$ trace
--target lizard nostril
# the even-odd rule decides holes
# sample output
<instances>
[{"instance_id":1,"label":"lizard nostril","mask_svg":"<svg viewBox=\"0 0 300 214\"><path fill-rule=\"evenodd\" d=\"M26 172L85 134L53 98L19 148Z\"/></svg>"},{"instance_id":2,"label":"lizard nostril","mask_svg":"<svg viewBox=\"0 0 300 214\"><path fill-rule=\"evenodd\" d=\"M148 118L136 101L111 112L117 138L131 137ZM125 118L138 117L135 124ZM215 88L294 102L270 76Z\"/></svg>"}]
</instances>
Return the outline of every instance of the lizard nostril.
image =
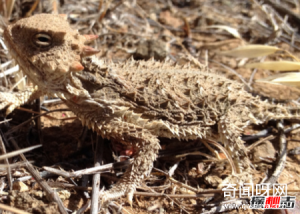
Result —
<instances>
[{"instance_id":1,"label":"lizard nostril","mask_svg":"<svg viewBox=\"0 0 300 214\"><path fill-rule=\"evenodd\" d=\"M34 40L34 42L37 46L42 47L47 47L51 45L52 39L49 35L40 33L38 34L36 34Z\"/></svg>"}]
</instances>

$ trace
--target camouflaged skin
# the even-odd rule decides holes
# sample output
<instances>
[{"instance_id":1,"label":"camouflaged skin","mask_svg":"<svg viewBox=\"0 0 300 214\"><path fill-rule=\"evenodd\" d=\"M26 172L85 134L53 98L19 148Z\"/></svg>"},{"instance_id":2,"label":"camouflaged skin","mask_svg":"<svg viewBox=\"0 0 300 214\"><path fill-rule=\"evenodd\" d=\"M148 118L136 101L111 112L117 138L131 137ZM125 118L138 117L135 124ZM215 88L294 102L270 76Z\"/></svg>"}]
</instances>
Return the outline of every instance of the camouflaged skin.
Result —
<instances>
[{"instance_id":1,"label":"camouflaged skin","mask_svg":"<svg viewBox=\"0 0 300 214\"><path fill-rule=\"evenodd\" d=\"M19 64L23 71L36 86L24 92L7 93L0 93L1 109L8 107L7 113L24 103L29 99L44 94L53 95L62 99L84 124L95 131L104 138L114 139L126 144L132 144L136 151L133 162L119 181L113 188L103 193L100 200L104 203L127 194L130 203L136 187L142 179L150 173L160 147L158 137L176 138L180 140L209 139L222 142L234 160L237 173L249 170L250 162L245 152L245 148L240 137L244 128L251 124L260 124L270 119L299 118L299 109L289 109L285 107L264 102L245 91L243 85L214 73L205 67L199 68L193 68L189 66L178 66L168 62L160 63L153 60L145 61L135 61L131 60L121 63L115 63L102 60L95 57L88 57L98 52L85 45L95 39L92 35L81 35L70 27L67 21L58 15L40 14L32 17L23 19L7 27L4 33L4 37L11 54Z\"/></svg>"}]
</instances>

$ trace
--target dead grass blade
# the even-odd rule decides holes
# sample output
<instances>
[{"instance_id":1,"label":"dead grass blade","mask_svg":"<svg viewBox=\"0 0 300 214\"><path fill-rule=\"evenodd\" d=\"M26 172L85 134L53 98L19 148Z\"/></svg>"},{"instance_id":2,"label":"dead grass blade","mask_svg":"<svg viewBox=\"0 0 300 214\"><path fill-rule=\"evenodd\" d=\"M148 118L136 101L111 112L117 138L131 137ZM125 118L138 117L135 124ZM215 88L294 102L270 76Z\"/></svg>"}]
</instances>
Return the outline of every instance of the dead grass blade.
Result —
<instances>
[{"instance_id":1,"label":"dead grass blade","mask_svg":"<svg viewBox=\"0 0 300 214\"><path fill-rule=\"evenodd\" d=\"M284 61L265 61L267 62L250 63L245 65L244 67L247 68L265 69L269 70L280 71L292 71L299 70L300 68L300 62Z\"/></svg>"},{"instance_id":2,"label":"dead grass blade","mask_svg":"<svg viewBox=\"0 0 300 214\"><path fill-rule=\"evenodd\" d=\"M206 27L209 28L216 28L225 30L229 33L236 38L239 38L240 40L241 37L237 29L234 28L229 26L223 25L214 25Z\"/></svg>"},{"instance_id":3,"label":"dead grass blade","mask_svg":"<svg viewBox=\"0 0 300 214\"><path fill-rule=\"evenodd\" d=\"M35 10L40 2L40 0L35 0L35 1L30 10L26 13L25 17L29 17L32 16L33 11Z\"/></svg>"},{"instance_id":4,"label":"dead grass blade","mask_svg":"<svg viewBox=\"0 0 300 214\"><path fill-rule=\"evenodd\" d=\"M33 146L23 149L8 153L4 155L2 155L0 156L0 160L2 160L8 158L13 157L20 154L33 150L42 146L43 145L36 145L34 146Z\"/></svg>"},{"instance_id":5,"label":"dead grass blade","mask_svg":"<svg viewBox=\"0 0 300 214\"><path fill-rule=\"evenodd\" d=\"M282 50L279 48L274 46L260 45L249 45L241 47L228 51L219 52L219 54L224 55L235 57L253 58L263 56L265 56L276 53L277 51Z\"/></svg>"},{"instance_id":6,"label":"dead grass blade","mask_svg":"<svg viewBox=\"0 0 300 214\"><path fill-rule=\"evenodd\" d=\"M10 164L0 164L0 169L2 169L0 170L5 169L9 167L12 169L18 167L24 166L28 163L26 162L16 162L18 163ZM32 163L34 162L30 161L28 162Z\"/></svg>"},{"instance_id":7,"label":"dead grass blade","mask_svg":"<svg viewBox=\"0 0 300 214\"><path fill-rule=\"evenodd\" d=\"M291 73L284 73L275 75L265 78L257 80L255 81L258 82L266 82L276 84L281 84L289 86L297 87L300 88L300 73L298 72L293 72Z\"/></svg>"},{"instance_id":8,"label":"dead grass blade","mask_svg":"<svg viewBox=\"0 0 300 214\"><path fill-rule=\"evenodd\" d=\"M30 214L27 212L23 211L16 208L12 207L2 204L0 204L0 209L3 210L17 214Z\"/></svg>"},{"instance_id":9,"label":"dead grass blade","mask_svg":"<svg viewBox=\"0 0 300 214\"><path fill-rule=\"evenodd\" d=\"M4 11L6 8L6 14L4 13L5 14L5 18L9 19L13 10L13 8L15 4L15 0L6 0L5 3L4 8L3 6Z\"/></svg>"}]
</instances>

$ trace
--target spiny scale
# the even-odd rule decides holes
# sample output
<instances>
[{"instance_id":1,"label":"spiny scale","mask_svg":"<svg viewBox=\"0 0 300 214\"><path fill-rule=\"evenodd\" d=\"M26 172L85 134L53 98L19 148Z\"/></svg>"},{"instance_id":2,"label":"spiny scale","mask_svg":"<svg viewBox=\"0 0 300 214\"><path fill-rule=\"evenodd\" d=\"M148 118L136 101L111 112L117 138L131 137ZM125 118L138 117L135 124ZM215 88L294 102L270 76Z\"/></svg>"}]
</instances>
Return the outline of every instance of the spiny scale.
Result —
<instances>
[{"instance_id":1,"label":"spiny scale","mask_svg":"<svg viewBox=\"0 0 300 214\"><path fill-rule=\"evenodd\" d=\"M206 67L194 68L190 65L179 66L168 62L160 63L153 60L147 61L139 61L129 60L123 63L114 63L94 58L83 58L98 51L85 45L98 37L90 35L81 35L70 27L66 20L59 16L47 14L41 14L29 18L23 19L7 27L4 32L5 41L12 55L17 61L24 72L39 88L23 92L0 94L1 108L9 107L8 113L29 99L45 94L54 94L61 98L78 117L83 123L105 138L118 140L123 143L131 144L137 148L133 163L114 187L102 194L101 198L103 206L108 201L127 194L130 200L136 187L143 177L150 173L160 147L158 137L178 138L180 140L191 140L204 138L222 142L233 157L238 172L250 171L250 161L244 153L245 149L240 136L244 128L251 123L260 124L270 119L293 118L299 118L299 109L289 109L282 106L266 103L246 92L242 84L227 79L210 71ZM51 41L40 46L35 35L44 36Z\"/></svg>"}]
</instances>

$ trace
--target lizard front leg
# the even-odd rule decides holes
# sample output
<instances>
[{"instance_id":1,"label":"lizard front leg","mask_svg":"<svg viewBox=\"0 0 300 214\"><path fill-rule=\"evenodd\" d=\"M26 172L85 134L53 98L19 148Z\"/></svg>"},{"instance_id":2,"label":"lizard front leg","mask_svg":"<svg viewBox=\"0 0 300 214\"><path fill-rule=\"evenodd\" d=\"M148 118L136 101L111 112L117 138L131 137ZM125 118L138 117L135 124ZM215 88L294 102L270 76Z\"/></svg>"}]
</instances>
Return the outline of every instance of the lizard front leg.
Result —
<instances>
[{"instance_id":1,"label":"lizard front leg","mask_svg":"<svg viewBox=\"0 0 300 214\"><path fill-rule=\"evenodd\" d=\"M14 109L28 102L28 101L36 99L42 95L44 94L36 87L29 87L28 89L18 92L0 92L0 110L7 108L6 113L6 115L10 114Z\"/></svg>"},{"instance_id":2,"label":"lizard front leg","mask_svg":"<svg viewBox=\"0 0 300 214\"><path fill-rule=\"evenodd\" d=\"M156 136L155 136L148 131L142 128L129 123L124 122L120 121L115 121L112 125L110 122L110 127L115 127L114 132L114 138L121 141L128 143L133 144L136 150L133 163L129 166L121 179L115 184L113 188L105 192L100 196L101 204L106 207L106 202L127 195L128 200L131 205L132 202L133 194L141 180L150 173L153 166L153 162L156 158L160 147L159 141Z\"/></svg>"}]
</instances>

